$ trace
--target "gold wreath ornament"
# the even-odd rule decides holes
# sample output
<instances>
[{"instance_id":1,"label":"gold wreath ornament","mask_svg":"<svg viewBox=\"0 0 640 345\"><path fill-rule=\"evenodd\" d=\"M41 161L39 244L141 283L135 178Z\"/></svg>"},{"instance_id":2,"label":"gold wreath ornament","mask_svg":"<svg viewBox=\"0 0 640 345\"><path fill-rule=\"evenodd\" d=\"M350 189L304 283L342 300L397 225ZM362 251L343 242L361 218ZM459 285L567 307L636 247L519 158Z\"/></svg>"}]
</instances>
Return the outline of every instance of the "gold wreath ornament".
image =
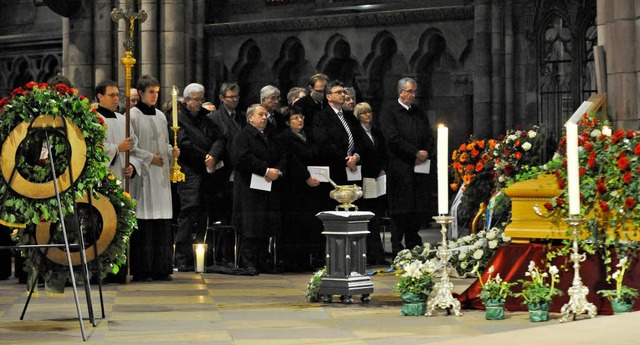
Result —
<instances>
[{"instance_id":1,"label":"gold wreath ornament","mask_svg":"<svg viewBox=\"0 0 640 345\"><path fill-rule=\"evenodd\" d=\"M3 177L11 189L23 196L34 199L43 199L55 196L55 189L52 181L41 183L35 183L27 180L16 170L12 181L10 181L11 175L14 170L16 163L16 156L18 148L27 135L29 128L29 122L23 122L15 127L2 145L1 156L1 168ZM52 115L41 115L33 121L32 128L53 129L64 129L66 124L67 131L66 138L70 144L71 152L70 166L73 172L73 176L71 176L69 167L60 175L56 179L58 185L59 193L66 191L78 178L83 171L86 160L87 149L85 140L80 129L69 120L59 116L54 118Z\"/></svg>"}]
</instances>

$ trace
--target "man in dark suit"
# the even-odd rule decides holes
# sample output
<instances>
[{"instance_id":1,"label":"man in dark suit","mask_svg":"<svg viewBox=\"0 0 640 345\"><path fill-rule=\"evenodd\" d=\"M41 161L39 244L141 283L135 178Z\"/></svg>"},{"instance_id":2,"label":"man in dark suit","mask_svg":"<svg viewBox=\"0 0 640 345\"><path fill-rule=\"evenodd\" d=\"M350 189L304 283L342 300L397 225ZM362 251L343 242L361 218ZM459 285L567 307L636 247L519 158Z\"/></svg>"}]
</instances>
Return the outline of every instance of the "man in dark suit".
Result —
<instances>
[{"instance_id":1,"label":"man in dark suit","mask_svg":"<svg viewBox=\"0 0 640 345\"><path fill-rule=\"evenodd\" d=\"M180 165L185 176L185 181L177 185L181 208L178 220L178 230L176 236L175 260L179 271L191 271L193 267L192 233L196 234L197 242L202 243L206 227L207 215L211 202L210 196L208 192L212 186L212 175L215 171L215 166L222 153L222 148L213 146L220 135L215 125L206 115L210 112L202 107L205 91L203 85L193 83L186 86L183 94L185 101L185 105L178 114L178 122L180 129L178 133L178 145L182 152L179 158Z\"/></svg>"},{"instance_id":2,"label":"man in dark suit","mask_svg":"<svg viewBox=\"0 0 640 345\"><path fill-rule=\"evenodd\" d=\"M308 92L306 96L301 98L297 101L294 104L302 109L302 113L305 117L305 130L312 135L314 122L314 117L316 113L321 111L327 106L327 102L324 91L329 79L325 74L315 74L309 78L307 88L308 88Z\"/></svg>"},{"instance_id":3,"label":"man in dark suit","mask_svg":"<svg viewBox=\"0 0 640 345\"><path fill-rule=\"evenodd\" d=\"M391 242L393 252L396 253L404 248L402 244L403 236L406 248L412 249L414 246L423 244L418 231L425 219L428 205L429 185L429 175L414 172L415 166L428 160L433 147L433 134L427 116L420 108L413 104L417 90L417 82L410 78L401 78L397 85L398 99L392 102L385 107L381 115L382 132L387 145L388 155L387 178L387 193L391 218L395 225L392 230Z\"/></svg>"},{"instance_id":4,"label":"man in dark suit","mask_svg":"<svg viewBox=\"0 0 640 345\"><path fill-rule=\"evenodd\" d=\"M279 110L280 106L280 90L276 87L272 85L268 85L261 88L260 95L261 106L267 110L267 125L265 131L270 134L270 137L274 138L278 136L281 131L287 127L284 119Z\"/></svg>"},{"instance_id":5,"label":"man in dark suit","mask_svg":"<svg viewBox=\"0 0 640 345\"><path fill-rule=\"evenodd\" d=\"M318 161L319 165L329 166L331 179L339 185L348 184L346 169L355 171L360 160L359 150L358 133L357 129L358 123L354 116L344 116L342 108L345 98L345 94L344 85L339 81L330 81L325 88L325 93L329 106L322 111L316 114L314 121L314 138L319 149L319 154ZM328 183L320 187L328 194L332 188ZM324 206L329 208L333 204L330 199L326 196L327 202Z\"/></svg>"},{"instance_id":6,"label":"man in dark suit","mask_svg":"<svg viewBox=\"0 0 640 345\"><path fill-rule=\"evenodd\" d=\"M231 218L231 210L233 190L233 163L231 159L231 154L233 139L246 123L246 116L244 112L237 109L239 98L240 89L237 83L223 83L220 89L219 95L221 103L220 107L216 110L208 115L217 128L220 135L214 144L214 147L222 152L219 161L219 167L213 177L214 181L214 187L212 192L214 193L214 209L210 215L212 221L219 221L225 224L230 224Z\"/></svg>"}]
</instances>

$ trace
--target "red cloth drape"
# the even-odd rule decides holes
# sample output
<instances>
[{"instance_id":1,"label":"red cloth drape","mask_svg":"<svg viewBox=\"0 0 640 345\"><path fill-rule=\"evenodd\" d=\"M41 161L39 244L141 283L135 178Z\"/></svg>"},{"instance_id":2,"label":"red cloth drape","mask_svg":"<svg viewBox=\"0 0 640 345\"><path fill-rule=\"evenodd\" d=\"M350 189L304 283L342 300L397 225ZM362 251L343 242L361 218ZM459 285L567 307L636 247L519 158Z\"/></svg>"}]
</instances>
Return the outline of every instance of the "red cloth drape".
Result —
<instances>
[{"instance_id":1,"label":"red cloth drape","mask_svg":"<svg viewBox=\"0 0 640 345\"><path fill-rule=\"evenodd\" d=\"M512 243L505 245L499 249L491 260L487 267L494 266L494 277L498 272L505 281L514 282L519 279L524 279L529 262L533 259L539 267L546 261L547 252L555 250L560 247L537 243L523 244ZM587 254L586 260L581 263L580 274L583 284L589 288L587 300L597 306L599 314L612 314L610 302L596 293L599 290L615 288L615 281L606 282L606 268L599 254L591 255ZM558 257L551 262L560 269L560 283L556 286L563 292L563 296L558 296L553 299L551 306L551 312L559 312L563 305L569 301L568 288L572 285L574 275L573 264L568 257ZM479 297L481 289L480 283L477 279L473 284L457 297L464 309L485 309ZM640 289L640 265L637 258L634 258L624 276L624 285ZM507 297L505 309L513 311L526 311L527 307L522 304L522 298ZM487 278L489 272L485 271L482 276L484 282ZM634 304L634 310L640 310L640 303ZM520 292L520 286L515 286L512 291ZM614 256L613 263L619 261ZM566 269L560 267L565 265Z\"/></svg>"}]
</instances>

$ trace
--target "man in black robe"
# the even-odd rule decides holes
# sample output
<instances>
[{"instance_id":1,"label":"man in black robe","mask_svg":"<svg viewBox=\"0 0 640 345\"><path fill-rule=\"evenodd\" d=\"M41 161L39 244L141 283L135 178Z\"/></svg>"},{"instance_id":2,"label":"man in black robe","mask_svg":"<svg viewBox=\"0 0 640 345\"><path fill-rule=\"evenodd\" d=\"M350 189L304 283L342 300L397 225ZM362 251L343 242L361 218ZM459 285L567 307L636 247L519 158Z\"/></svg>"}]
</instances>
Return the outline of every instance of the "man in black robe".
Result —
<instances>
[{"instance_id":1,"label":"man in black robe","mask_svg":"<svg viewBox=\"0 0 640 345\"><path fill-rule=\"evenodd\" d=\"M415 166L428 160L433 147L433 134L426 114L418 107L414 103L417 90L417 82L410 78L401 78L397 85L398 100L390 103L384 109L381 115L382 129L388 152L387 183L387 193L391 218L394 223L391 239L393 252L396 253L404 248L402 244L403 236L406 248L412 248L417 245L422 245L422 240L418 232L425 219L428 204L429 188L429 180L428 175L414 172Z\"/></svg>"},{"instance_id":2,"label":"man in black robe","mask_svg":"<svg viewBox=\"0 0 640 345\"><path fill-rule=\"evenodd\" d=\"M257 275L262 270L269 269L258 265L264 265L267 252L269 236L273 239L281 233L281 215L280 208L281 178L285 173L287 163L284 152L279 146L274 138L265 130L267 126L267 110L261 105L256 104L249 107L247 111L247 123L234 139L232 154L235 167L233 218L233 223L241 237L241 253L243 265L249 275ZM256 182L271 183L269 191L256 188Z\"/></svg>"}]
</instances>

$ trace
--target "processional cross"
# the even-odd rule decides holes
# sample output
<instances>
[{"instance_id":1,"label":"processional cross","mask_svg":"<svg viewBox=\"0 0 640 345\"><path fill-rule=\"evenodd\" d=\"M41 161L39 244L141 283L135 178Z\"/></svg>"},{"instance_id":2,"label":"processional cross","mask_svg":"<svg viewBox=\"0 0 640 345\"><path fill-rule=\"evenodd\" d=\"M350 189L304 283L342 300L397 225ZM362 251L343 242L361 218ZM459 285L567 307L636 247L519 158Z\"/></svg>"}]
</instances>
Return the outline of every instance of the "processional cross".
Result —
<instances>
[{"instance_id":1,"label":"processional cross","mask_svg":"<svg viewBox=\"0 0 640 345\"><path fill-rule=\"evenodd\" d=\"M128 37L124 43L125 51L125 56L120 60L125 67L125 106L126 110L125 115L125 137L130 137L130 110L131 104L130 100L131 76L131 70L137 60L133 57L134 35L134 23L137 19L142 24L147 18L147 14L144 10L134 13L132 9L128 8L126 12L119 8L114 8L111 13L112 20L117 23L121 18L129 22L128 29ZM129 159L130 155L129 151L126 151L125 156L125 167L129 167ZM125 191L129 192L129 178L125 176Z\"/></svg>"}]
</instances>

